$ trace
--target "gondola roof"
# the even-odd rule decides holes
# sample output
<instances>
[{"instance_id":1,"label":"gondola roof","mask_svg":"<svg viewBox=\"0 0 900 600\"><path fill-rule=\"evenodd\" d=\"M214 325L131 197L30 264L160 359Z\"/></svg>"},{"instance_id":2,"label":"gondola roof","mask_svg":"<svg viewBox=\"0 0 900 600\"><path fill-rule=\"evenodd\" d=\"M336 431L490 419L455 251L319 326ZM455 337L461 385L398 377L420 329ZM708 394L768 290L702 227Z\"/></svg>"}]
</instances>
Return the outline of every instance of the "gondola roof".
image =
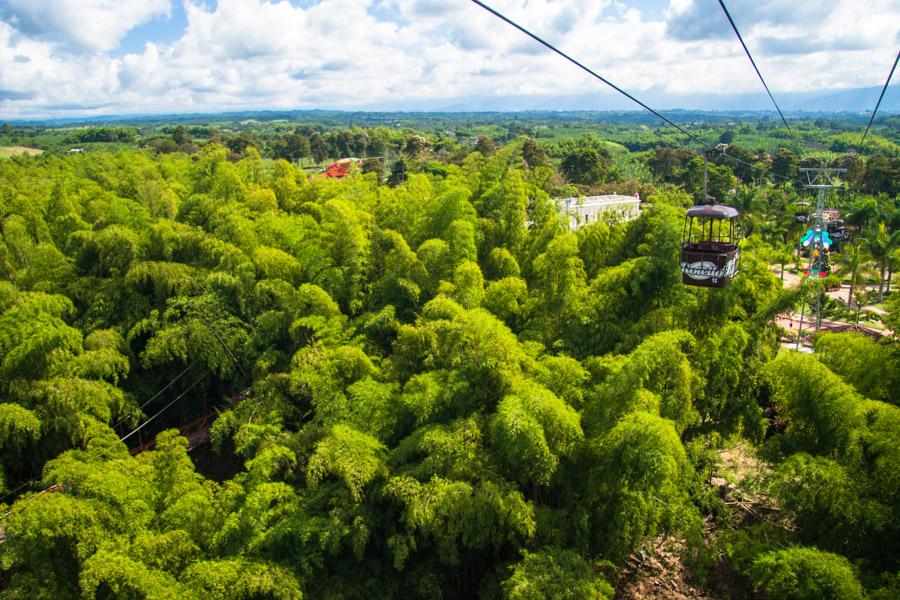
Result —
<instances>
[{"instance_id":1,"label":"gondola roof","mask_svg":"<svg viewBox=\"0 0 900 600\"><path fill-rule=\"evenodd\" d=\"M720 205L698 205L687 210L686 217L701 217L721 219L729 219L739 217L739 211L733 207Z\"/></svg>"}]
</instances>

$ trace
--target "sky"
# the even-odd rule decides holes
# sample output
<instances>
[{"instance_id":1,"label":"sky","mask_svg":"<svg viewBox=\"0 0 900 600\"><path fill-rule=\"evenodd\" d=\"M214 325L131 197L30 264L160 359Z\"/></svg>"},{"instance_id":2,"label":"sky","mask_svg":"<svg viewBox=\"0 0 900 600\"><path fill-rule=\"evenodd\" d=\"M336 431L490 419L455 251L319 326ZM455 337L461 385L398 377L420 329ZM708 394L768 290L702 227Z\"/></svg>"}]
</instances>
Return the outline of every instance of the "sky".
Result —
<instances>
[{"instance_id":1,"label":"sky","mask_svg":"<svg viewBox=\"0 0 900 600\"><path fill-rule=\"evenodd\" d=\"M549 109L566 97L586 94L597 98L598 108L613 95L603 85L467 0L0 0L0 119L132 114L195 113L266 109L427 109L478 104L471 99L495 99L491 107L516 107L515 98L536 98ZM675 108L695 97L722 98L724 110L734 94L766 96L716 0L486 0L490 5L545 38L629 92ZM864 88L881 88L900 45L900 0L729 0L725 1L776 98ZM878 91L860 100L858 110L872 110Z\"/></svg>"}]
</instances>

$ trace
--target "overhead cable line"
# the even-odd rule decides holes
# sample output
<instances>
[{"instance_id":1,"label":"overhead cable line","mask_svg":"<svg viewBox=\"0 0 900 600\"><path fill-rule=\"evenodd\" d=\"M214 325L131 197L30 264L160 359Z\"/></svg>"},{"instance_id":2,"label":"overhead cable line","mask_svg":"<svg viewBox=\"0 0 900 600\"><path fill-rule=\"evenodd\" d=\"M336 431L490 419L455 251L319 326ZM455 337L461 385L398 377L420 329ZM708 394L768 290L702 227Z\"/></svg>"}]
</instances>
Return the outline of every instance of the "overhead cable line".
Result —
<instances>
[{"instance_id":1,"label":"overhead cable line","mask_svg":"<svg viewBox=\"0 0 900 600\"><path fill-rule=\"evenodd\" d=\"M205 378L211 371L207 369L207 372L195 381L179 395L156 413L130 432L118 440L123 442L139 431L162 414L172 406Z\"/></svg>"},{"instance_id":2,"label":"overhead cable line","mask_svg":"<svg viewBox=\"0 0 900 600\"><path fill-rule=\"evenodd\" d=\"M741 34L727 8L722 0L718 0L720 5L732 28L739 40L754 69L783 122L789 133L793 136L794 134L783 113L776 101L761 73Z\"/></svg>"},{"instance_id":3,"label":"overhead cable line","mask_svg":"<svg viewBox=\"0 0 900 600\"><path fill-rule=\"evenodd\" d=\"M181 378L197 361L195 360L190 364L150 398L140 405L139 410L142 410L155 399L158 397ZM35 482L36 478L21 484L11 491L5 493L0 499L4 499L14 495L19 491ZM114 429L124 422L127 417L123 416L111 427Z\"/></svg>"},{"instance_id":4,"label":"overhead cable line","mask_svg":"<svg viewBox=\"0 0 900 600\"><path fill-rule=\"evenodd\" d=\"M36 479L32 479L21 484L12 490L3 494L0 500L5 500L5 499L16 495L16 493L28 486L35 483Z\"/></svg>"},{"instance_id":5,"label":"overhead cable line","mask_svg":"<svg viewBox=\"0 0 900 600\"><path fill-rule=\"evenodd\" d=\"M247 378L247 374L238 360L230 348L212 324L202 317L201 320L205 323L219 343L222 345L228 355L245 378Z\"/></svg>"},{"instance_id":6,"label":"overhead cable line","mask_svg":"<svg viewBox=\"0 0 900 600\"><path fill-rule=\"evenodd\" d=\"M661 120L674 128L702 146L708 151L717 152L726 158L742 165L753 168L754 165L743 160L732 156L723 151L717 149L697 136L691 133L623 89L597 73L544 39L525 28L480 0L470 0L475 4L528 36L553 52L567 60L640 106ZM773 176L790 182L791 178L772 173Z\"/></svg>"},{"instance_id":7,"label":"overhead cable line","mask_svg":"<svg viewBox=\"0 0 900 600\"><path fill-rule=\"evenodd\" d=\"M209 374L212 370L208 370L200 378L195 381L172 401L133 430L118 440L123 442L136 433L171 407ZM196 364L198 360L194 360L153 396L140 405L139 410L143 409L175 383L189 370ZM201 317L204 323L210 330L245 377L246 373L234 354L211 323ZM1 498L8 498L37 480L33 479L18 486L13 490L5 494ZM26 502L52 490L56 486L52 486L22 501ZM113 430L124 421L126 417L121 417L113 426ZM0 516L0 520L5 519L13 510L9 511ZM103 458L106 452L101 452L96 458Z\"/></svg>"},{"instance_id":8,"label":"overhead cable line","mask_svg":"<svg viewBox=\"0 0 900 600\"><path fill-rule=\"evenodd\" d=\"M16 507L20 506L25 503L35 499L49 492L53 491L58 486L54 485L42 490L34 495L29 497L14 505L10 507L8 511L0 515L0 521L5 519L12 514ZM4 538L0 538L0 542L1 544Z\"/></svg>"},{"instance_id":9,"label":"overhead cable line","mask_svg":"<svg viewBox=\"0 0 900 600\"><path fill-rule=\"evenodd\" d=\"M894 72L900 59L900 50L898 53L885 83L882 89L879 97L863 135L859 146L862 147L865 141L867 135L876 115L883 98L892 78Z\"/></svg>"},{"instance_id":10,"label":"overhead cable line","mask_svg":"<svg viewBox=\"0 0 900 600\"><path fill-rule=\"evenodd\" d=\"M475 4L527 35L550 50L561 56L613 89L623 95L677 130L704 146L708 147L707 143L700 138L686 130L661 114L634 96L559 49L555 46L479 0L470 0Z\"/></svg>"},{"instance_id":11,"label":"overhead cable line","mask_svg":"<svg viewBox=\"0 0 900 600\"><path fill-rule=\"evenodd\" d=\"M167 384L155 394L139 406L139 410L141 411L155 399L168 389L172 385L176 382L189 370L196 364L197 360L196 360L191 363L181 372ZM122 416L113 426L113 430L124 421L128 417Z\"/></svg>"},{"instance_id":12,"label":"overhead cable line","mask_svg":"<svg viewBox=\"0 0 900 600\"><path fill-rule=\"evenodd\" d=\"M247 374L235 355L211 322L202 315L199 315L199 318L222 346L228 355L245 379L247 379ZM209 289L201 282L201 286L205 293L209 293Z\"/></svg>"},{"instance_id":13,"label":"overhead cable line","mask_svg":"<svg viewBox=\"0 0 900 600\"><path fill-rule=\"evenodd\" d=\"M207 370L201 377L196 380L174 399L156 413L134 429L119 439L119 442L124 442L151 422L160 416L172 406L212 372L211 370ZM54 484L44 489L32 496L30 496L11 506L9 510L0 516L0 521L5 520L17 508L51 491L59 489L59 484ZM104 458L111 449L110 446L95 456L96 459ZM184 374L184 371L164 388L165 389L179 377ZM18 487L17 490L35 481L34 480Z\"/></svg>"}]
</instances>

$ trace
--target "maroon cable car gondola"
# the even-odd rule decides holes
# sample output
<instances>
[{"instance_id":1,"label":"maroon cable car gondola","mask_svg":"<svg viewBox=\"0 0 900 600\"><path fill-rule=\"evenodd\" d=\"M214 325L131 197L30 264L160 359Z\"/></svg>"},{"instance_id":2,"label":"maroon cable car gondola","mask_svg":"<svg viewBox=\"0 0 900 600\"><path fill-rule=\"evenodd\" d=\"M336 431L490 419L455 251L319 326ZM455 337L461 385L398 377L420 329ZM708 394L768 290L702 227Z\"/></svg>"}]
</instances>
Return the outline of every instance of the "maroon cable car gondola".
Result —
<instances>
[{"instance_id":1,"label":"maroon cable car gondola","mask_svg":"<svg viewBox=\"0 0 900 600\"><path fill-rule=\"evenodd\" d=\"M738 272L740 253L738 243L740 236L738 219L739 211L733 207L718 205L698 205L687 210L684 224L681 257L682 282L686 285L721 288L728 284Z\"/></svg>"}]
</instances>

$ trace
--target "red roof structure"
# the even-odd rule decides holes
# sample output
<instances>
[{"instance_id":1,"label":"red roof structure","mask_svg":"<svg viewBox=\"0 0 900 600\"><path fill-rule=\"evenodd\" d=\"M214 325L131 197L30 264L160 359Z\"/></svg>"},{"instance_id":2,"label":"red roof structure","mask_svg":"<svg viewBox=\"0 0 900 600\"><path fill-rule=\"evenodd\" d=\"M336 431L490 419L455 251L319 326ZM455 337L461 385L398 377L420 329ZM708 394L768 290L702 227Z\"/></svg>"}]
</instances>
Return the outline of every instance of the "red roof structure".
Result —
<instances>
[{"instance_id":1,"label":"red roof structure","mask_svg":"<svg viewBox=\"0 0 900 600\"><path fill-rule=\"evenodd\" d=\"M326 177L337 178L341 178L350 174L353 167L357 166L362 162L356 158L343 158L325 167L324 174Z\"/></svg>"}]
</instances>

